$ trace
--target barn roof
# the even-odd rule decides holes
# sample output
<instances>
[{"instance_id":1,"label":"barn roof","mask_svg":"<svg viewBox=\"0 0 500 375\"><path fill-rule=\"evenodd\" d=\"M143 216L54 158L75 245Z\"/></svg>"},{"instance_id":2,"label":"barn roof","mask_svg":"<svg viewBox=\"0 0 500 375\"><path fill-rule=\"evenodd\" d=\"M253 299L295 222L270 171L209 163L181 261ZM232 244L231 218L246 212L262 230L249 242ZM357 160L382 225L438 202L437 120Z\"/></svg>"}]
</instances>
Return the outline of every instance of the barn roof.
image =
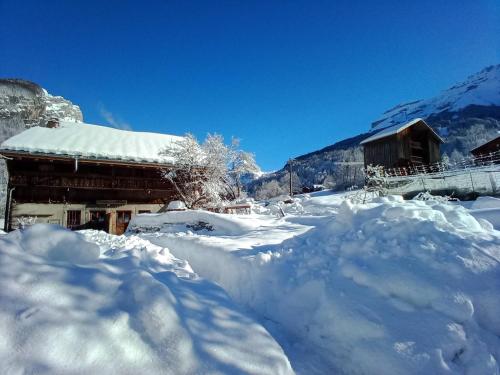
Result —
<instances>
[{"instance_id":1,"label":"barn roof","mask_svg":"<svg viewBox=\"0 0 500 375\"><path fill-rule=\"evenodd\" d=\"M387 137L394 135L406 129L419 123L421 123L428 127L438 140L442 143L444 143L443 139L421 118L417 118L407 123L394 125L383 129L375 134L363 140L360 144L364 144Z\"/></svg>"},{"instance_id":2,"label":"barn roof","mask_svg":"<svg viewBox=\"0 0 500 375\"><path fill-rule=\"evenodd\" d=\"M488 147L488 146L496 144L500 144L500 135L498 135L498 136L478 146L470 151L470 152L474 154L474 153L479 152L484 148Z\"/></svg>"},{"instance_id":3,"label":"barn roof","mask_svg":"<svg viewBox=\"0 0 500 375\"><path fill-rule=\"evenodd\" d=\"M23 152L34 154L52 155L90 159L169 164L174 162L173 157L160 155L161 150L176 147L176 143L183 137L158 133L136 132L89 124L60 121L58 126L53 128L43 127L33 127L4 141L0 146L0 151Z\"/></svg>"}]
</instances>

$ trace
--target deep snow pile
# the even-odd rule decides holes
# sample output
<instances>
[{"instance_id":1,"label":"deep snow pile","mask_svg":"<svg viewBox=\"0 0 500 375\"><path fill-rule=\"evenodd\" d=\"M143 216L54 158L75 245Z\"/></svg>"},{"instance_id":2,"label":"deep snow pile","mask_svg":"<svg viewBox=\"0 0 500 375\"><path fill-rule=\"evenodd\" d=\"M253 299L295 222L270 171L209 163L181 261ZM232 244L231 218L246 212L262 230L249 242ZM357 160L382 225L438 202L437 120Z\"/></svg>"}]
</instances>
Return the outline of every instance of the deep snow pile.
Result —
<instances>
[{"instance_id":1,"label":"deep snow pile","mask_svg":"<svg viewBox=\"0 0 500 375\"><path fill-rule=\"evenodd\" d=\"M404 201L399 197L378 198L367 204L356 204L323 196L321 205L307 197L301 207L317 209L323 204L330 206L321 214L332 213L325 216L288 216L284 219L253 217L254 229L246 234L219 236L208 233L198 234L190 232L142 234L155 243L167 245L175 255L187 259L198 273L217 282L237 301L248 306L283 329L288 339L293 338L324 354L321 360L340 373L389 374L423 373L444 374L453 373L498 374L500 353L500 235L489 222L473 217L466 208L459 205L434 201Z\"/></svg>"},{"instance_id":2,"label":"deep snow pile","mask_svg":"<svg viewBox=\"0 0 500 375\"><path fill-rule=\"evenodd\" d=\"M282 350L265 329L237 308L220 287L197 277L187 262L176 259L168 250L135 236L123 237L110 236L101 232L89 231L84 235L68 231L56 226L38 224L23 231L17 231L0 237L0 354L0 374L38 373L63 374L73 373L102 374L147 374L242 373L268 374L291 373L290 365Z\"/></svg>"},{"instance_id":3,"label":"deep snow pile","mask_svg":"<svg viewBox=\"0 0 500 375\"><path fill-rule=\"evenodd\" d=\"M474 217L479 218L485 219L492 223L496 230L500 230L500 199L492 197L479 197L471 206L470 212Z\"/></svg>"},{"instance_id":4,"label":"deep snow pile","mask_svg":"<svg viewBox=\"0 0 500 375\"><path fill-rule=\"evenodd\" d=\"M343 202L335 219L284 245L290 255L268 260L289 281L283 295L270 296L279 308L276 313L267 308L264 314L271 314L297 334L308 338L321 347L332 349L336 365L346 372L383 373L441 373L469 371L473 373L497 373L499 367L496 358L500 358L500 299L500 233L492 231L490 223L477 221L461 207L431 202L403 202L386 198L370 205L358 206ZM308 318L301 324L295 319L297 312Z\"/></svg>"},{"instance_id":5,"label":"deep snow pile","mask_svg":"<svg viewBox=\"0 0 500 375\"><path fill-rule=\"evenodd\" d=\"M150 232L160 231L165 232L179 232L187 229L208 231L215 235L238 235L247 233L256 227L256 222L250 218L245 216L235 217L199 210L190 210L188 211L175 211L153 214L146 214L136 215L130 223L128 229L129 233L139 232L143 231Z\"/></svg>"}]
</instances>

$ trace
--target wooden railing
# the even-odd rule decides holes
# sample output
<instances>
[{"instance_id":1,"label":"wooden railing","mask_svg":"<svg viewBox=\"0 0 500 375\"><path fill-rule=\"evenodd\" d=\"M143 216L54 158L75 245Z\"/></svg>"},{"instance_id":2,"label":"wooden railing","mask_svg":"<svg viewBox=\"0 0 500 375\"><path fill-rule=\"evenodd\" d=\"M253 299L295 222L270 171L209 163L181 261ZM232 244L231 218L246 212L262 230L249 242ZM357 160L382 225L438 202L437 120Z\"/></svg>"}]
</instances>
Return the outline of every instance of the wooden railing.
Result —
<instances>
[{"instance_id":1,"label":"wooden railing","mask_svg":"<svg viewBox=\"0 0 500 375\"><path fill-rule=\"evenodd\" d=\"M89 189L113 189L136 190L150 189L165 190L172 188L170 183L160 178L121 177L113 176L108 177L87 175L85 176L71 174L59 175L53 175L45 176L35 173L25 173L23 174L10 176L10 184L13 186L27 186L72 188Z\"/></svg>"}]
</instances>

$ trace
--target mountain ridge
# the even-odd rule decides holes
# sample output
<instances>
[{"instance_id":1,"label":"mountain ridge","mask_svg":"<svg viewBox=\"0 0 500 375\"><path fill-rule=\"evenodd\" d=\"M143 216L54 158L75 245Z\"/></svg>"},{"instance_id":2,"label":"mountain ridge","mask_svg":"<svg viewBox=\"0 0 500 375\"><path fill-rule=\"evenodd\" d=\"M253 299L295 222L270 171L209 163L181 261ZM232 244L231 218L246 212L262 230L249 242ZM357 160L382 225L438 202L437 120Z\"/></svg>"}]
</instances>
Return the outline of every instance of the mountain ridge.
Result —
<instances>
[{"instance_id":1,"label":"mountain ridge","mask_svg":"<svg viewBox=\"0 0 500 375\"><path fill-rule=\"evenodd\" d=\"M389 126L398 124L415 117L429 118L434 116L439 117L449 113L456 113L465 110L470 106L477 108L479 107L500 106L500 64L489 66L476 73L469 76L462 82L458 83L434 96L428 99L422 99L399 104L385 111L380 118L372 123L372 129L378 129Z\"/></svg>"},{"instance_id":2,"label":"mountain ridge","mask_svg":"<svg viewBox=\"0 0 500 375\"><path fill-rule=\"evenodd\" d=\"M296 187L296 191L318 184L322 184L328 187L342 189L350 186L364 184L361 171L363 158L362 147L358 144L366 138L390 126L406 123L417 117L423 118L446 142L441 148L441 152L457 160L467 155L471 149L487 141L500 132L500 64L489 66L474 74L429 99L421 99L399 104L383 112L379 119L373 121L367 132L355 135L319 149L294 158ZM266 175L250 183L248 187L249 193L262 199L268 195L265 190L282 193L288 193L289 178L286 164L282 169Z\"/></svg>"}]
</instances>

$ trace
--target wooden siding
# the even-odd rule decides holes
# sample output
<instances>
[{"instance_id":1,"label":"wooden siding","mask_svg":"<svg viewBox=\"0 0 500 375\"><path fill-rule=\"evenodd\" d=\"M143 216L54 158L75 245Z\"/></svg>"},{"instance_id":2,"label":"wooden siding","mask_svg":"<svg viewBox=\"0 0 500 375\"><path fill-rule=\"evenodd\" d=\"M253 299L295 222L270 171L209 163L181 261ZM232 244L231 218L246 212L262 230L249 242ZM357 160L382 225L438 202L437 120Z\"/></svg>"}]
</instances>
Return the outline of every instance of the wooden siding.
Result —
<instances>
[{"instance_id":1,"label":"wooden siding","mask_svg":"<svg viewBox=\"0 0 500 375\"><path fill-rule=\"evenodd\" d=\"M429 164L432 164L440 161L441 160L440 147L440 143L431 138L428 139L429 155Z\"/></svg>"},{"instance_id":2,"label":"wooden siding","mask_svg":"<svg viewBox=\"0 0 500 375\"><path fill-rule=\"evenodd\" d=\"M365 166L370 165L379 165L387 168L404 167L421 164L429 164L434 163L440 160L440 141L431 130L417 123L416 125L405 129L396 134L389 136L364 144L364 160Z\"/></svg>"},{"instance_id":3,"label":"wooden siding","mask_svg":"<svg viewBox=\"0 0 500 375\"><path fill-rule=\"evenodd\" d=\"M398 163L400 151L400 146L398 143L396 136L386 137L386 138L369 143L364 145L364 156L365 166L370 164L375 165L395 165Z\"/></svg>"},{"instance_id":4,"label":"wooden siding","mask_svg":"<svg viewBox=\"0 0 500 375\"><path fill-rule=\"evenodd\" d=\"M93 203L100 200L121 200L129 202L146 203L158 203L178 199L177 193L172 185L161 177L161 169L147 168L122 165L103 164L95 163L79 164L76 172L74 162L68 161L28 158L24 157L7 161L9 176L9 186L14 188L12 199L16 202L46 203L51 202Z\"/></svg>"}]
</instances>

